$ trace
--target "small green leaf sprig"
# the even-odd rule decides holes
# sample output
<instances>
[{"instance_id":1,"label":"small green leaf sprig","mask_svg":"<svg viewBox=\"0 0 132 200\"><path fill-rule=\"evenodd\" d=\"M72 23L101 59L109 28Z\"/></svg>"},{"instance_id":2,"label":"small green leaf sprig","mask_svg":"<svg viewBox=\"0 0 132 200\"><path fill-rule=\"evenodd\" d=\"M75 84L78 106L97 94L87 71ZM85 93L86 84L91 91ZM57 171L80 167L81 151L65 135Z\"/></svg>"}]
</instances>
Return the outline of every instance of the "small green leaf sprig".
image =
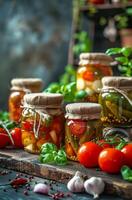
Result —
<instances>
[{"instance_id":1,"label":"small green leaf sprig","mask_svg":"<svg viewBox=\"0 0 132 200\"><path fill-rule=\"evenodd\" d=\"M55 144L51 143L46 143L42 145L40 153L39 159L41 163L53 164L60 165L66 165L67 163L67 157L65 152L64 149L62 149L58 150Z\"/></svg>"},{"instance_id":2,"label":"small green leaf sprig","mask_svg":"<svg viewBox=\"0 0 132 200\"><path fill-rule=\"evenodd\" d=\"M129 77L131 77L132 75L132 48L130 47L124 47L122 48L111 48L106 51L106 54L111 55L109 56L113 55L115 56L115 60L119 63L118 68L122 75Z\"/></svg>"}]
</instances>

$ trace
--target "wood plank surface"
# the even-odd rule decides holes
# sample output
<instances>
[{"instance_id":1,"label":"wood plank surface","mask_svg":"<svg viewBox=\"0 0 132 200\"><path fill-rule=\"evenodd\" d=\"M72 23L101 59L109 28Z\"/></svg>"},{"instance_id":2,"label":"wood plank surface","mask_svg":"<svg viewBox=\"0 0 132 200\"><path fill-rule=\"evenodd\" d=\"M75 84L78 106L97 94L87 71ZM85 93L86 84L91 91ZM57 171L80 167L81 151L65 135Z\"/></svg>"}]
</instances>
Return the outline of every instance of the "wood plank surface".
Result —
<instances>
[{"instance_id":1,"label":"wood plank surface","mask_svg":"<svg viewBox=\"0 0 132 200\"><path fill-rule=\"evenodd\" d=\"M14 170L41 177L58 181L63 183L67 183L68 180L74 175L76 171L78 171L82 172L85 178L89 178L93 176L100 177L104 180L106 184L105 191L108 194L115 194L127 199L132 199L132 183L127 182L123 180L120 176L114 175L110 175L100 171L98 171L95 169L87 169L78 163L69 161L68 165L64 166L57 166L39 163L37 155L30 154L23 151L17 150L0 150L0 167L4 167L5 168Z\"/></svg>"}]
</instances>

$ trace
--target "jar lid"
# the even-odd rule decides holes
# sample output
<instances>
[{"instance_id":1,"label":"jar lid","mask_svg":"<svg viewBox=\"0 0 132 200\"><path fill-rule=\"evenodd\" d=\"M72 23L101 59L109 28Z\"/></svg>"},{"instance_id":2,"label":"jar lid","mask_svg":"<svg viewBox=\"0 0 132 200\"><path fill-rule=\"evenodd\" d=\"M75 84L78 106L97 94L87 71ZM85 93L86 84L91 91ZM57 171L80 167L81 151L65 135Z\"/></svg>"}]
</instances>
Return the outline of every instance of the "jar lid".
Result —
<instances>
[{"instance_id":1,"label":"jar lid","mask_svg":"<svg viewBox=\"0 0 132 200\"><path fill-rule=\"evenodd\" d=\"M81 53L80 56L80 60L79 65L95 64L109 65L111 64L113 60L111 56L109 56L104 53Z\"/></svg>"},{"instance_id":2,"label":"jar lid","mask_svg":"<svg viewBox=\"0 0 132 200\"><path fill-rule=\"evenodd\" d=\"M101 105L96 103L71 103L73 104L68 104L66 107L66 118L75 118L90 119L98 119L100 118L101 110Z\"/></svg>"},{"instance_id":3,"label":"jar lid","mask_svg":"<svg viewBox=\"0 0 132 200\"><path fill-rule=\"evenodd\" d=\"M102 80L103 88L111 87L120 88L124 88L128 89L127 88L132 90L132 78L130 77L120 77L116 76L112 77L111 76L109 77L103 77Z\"/></svg>"},{"instance_id":4,"label":"jar lid","mask_svg":"<svg viewBox=\"0 0 132 200\"><path fill-rule=\"evenodd\" d=\"M33 93L29 94L26 94L24 97L23 101L24 107L35 108L40 108L40 109L44 107L45 108L57 108L61 106L63 99L63 95L59 94L47 93Z\"/></svg>"},{"instance_id":5,"label":"jar lid","mask_svg":"<svg viewBox=\"0 0 132 200\"><path fill-rule=\"evenodd\" d=\"M36 78L14 78L16 79L12 79L11 82L12 88L11 88L12 90L23 89L23 90L26 89L30 90L32 92L39 92L41 91L43 86L43 82L42 79Z\"/></svg>"}]
</instances>

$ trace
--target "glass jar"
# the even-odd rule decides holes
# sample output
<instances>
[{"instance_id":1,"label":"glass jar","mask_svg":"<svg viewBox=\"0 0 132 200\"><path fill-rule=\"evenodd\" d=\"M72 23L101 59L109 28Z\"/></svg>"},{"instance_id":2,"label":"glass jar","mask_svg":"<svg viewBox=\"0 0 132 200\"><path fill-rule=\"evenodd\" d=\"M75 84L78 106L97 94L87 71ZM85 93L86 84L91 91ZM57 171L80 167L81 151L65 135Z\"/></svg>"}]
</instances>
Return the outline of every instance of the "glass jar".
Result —
<instances>
[{"instance_id":1,"label":"glass jar","mask_svg":"<svg viewBox=\"0 0 132 200\"><path fill-rule=\"evenodd\" d=\"M80 66L77 71L77 90L84 90L86 91L88 95L87 96L86 101L91 102L98 102L99 89L100 90L102 86L101 80L103 76L111 76L112 74L112 70L110 66L111 61L112 63L112 58L103 53L82 53L80 56L80 60L79 64Z\"/></svg>"},{"instance_id":2,"label":"glass jar","mask_svg":"<svg viewBox=\"0 0 132 200\"><path fill-rule=\"evenodd\" d=\"M102 106L102 115L101 119L103 123L105 126L122 127L132 127L132 78L130 77L105 77L102 79L103 87L99 96L99 102Z\"/></svg>"},{"instance_id":3,"label":"glass jar","mask_svg":"<svg viewBox=\"0 0 132 200\"><path fill-rule=\"evenodd\" d=\"M24 97L24 108L23 108L21 125L22 131L22 141L25 150L31 153L35 153L36 154L40 152L41 146L45 143L50 142L55 144L59 149L61 146L63 141L64 135L64 114L63 114L61 105L62 105L63 96L60 94L37 93L36 93L32 94L26 94Z\"/></svg>"},{"instance_id":4,"label":"glass jar","mask_svg":"<svg viewBox=\"0 0 132 200\"><path fill-rule=\"evenodd\" d=\"M77 153L80 146L82 144L85 142L89 141L96 138L100 138L102 135L102 127L100 119L101 107L99 104L93 103L75 103L71 104L68 104L66 107L66 117L65 136L65 146L67 157L72 160L77 161Z\"/></svg>"},{"instance_id":5,"label":"glass jar","mask_svg":"<svg viewBox=\"0 0 132 200\"><path fill-rule=\"evenodd\" d=\"M43 82L41 79L32 78L29 78L25 79L12 79L11 83L12 87L11 88L11 93L9 97L9 103L8 101L9 106L9 110L10 118L11 120L16 122L20 122L20 119L22 110L21 106L22 104L23 96L27 93L40 92L42 90Z\"/></svg>"}]
</instances>

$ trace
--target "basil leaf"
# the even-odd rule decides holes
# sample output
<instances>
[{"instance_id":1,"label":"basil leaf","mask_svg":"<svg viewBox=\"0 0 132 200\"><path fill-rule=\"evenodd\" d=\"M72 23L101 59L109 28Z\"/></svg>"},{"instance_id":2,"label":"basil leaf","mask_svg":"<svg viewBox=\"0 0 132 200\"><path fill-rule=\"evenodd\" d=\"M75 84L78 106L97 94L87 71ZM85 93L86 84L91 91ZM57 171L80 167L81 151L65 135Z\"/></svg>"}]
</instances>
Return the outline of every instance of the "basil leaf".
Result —
<instances>
[{"instance_id":1,"label":"basil leaf","mask_svg":"<svg viewBox=\"0 0 132 200\"><path fill-rule=\"evenodd\" d=\"M125 65L126 64L127 66L128 62L128 58L124 57L118 57L116 58L115 59L115 60Z\"/></svg>"},{"instance_id":2,"label":"basil leaf","mask_svg":"<svg viewBox=\"0 0 132 200\"><path fill-rule=\"evenodd\" d=\"M67 158L66 154L64 150L59 150L57 154L54 159L55 163L59 165L63 165L67 164Z\"/></svg>"},{"instance_id":3,"label":"basil leaf","mask_svg":"<svg viewBox=\"0 0 132 200\"><path fill-rule=\"evenodd\" d=\"M124 56L129 57L132 53L132 48L128 47L124 47L124 49L123 47L121 51Z\"/></svg>"},{"instance_id":4,"label":"basil leaf","mask_svg":"<svg viewBox=\"0 0 132 200\"><path fill-rule=\"evenodd\" d=\"M57 148L55 144L50 143L46 143L42 145L41 150L41 154L53 153L51 152L56 151L57 151Z\"/></svg>"},{"instance_id":5,"label":"basil leaf","mask_svg":"<svg viewBox=\"0 0 132 200\"><path fill-rule=\"evenodd\" d=\"M121 172L123 179L128 181L132 182L132 168L131 170L128 166L124 166L121 168Z\"/></svg>"},{"instance_id":6,"label":"basil leaf","mask_svg":"<svg viewBox=\"0 0 132 200\"><path fill-rule=\"evenodd\" d=\"M106 54L111 55L113 55L121 53L121 48L111 48L107 50L106 53Z\"/></svg>"},{"instance_id":7,"label":"basil leaf","mask_svg":"<svg viewBox=\"0 0 132 200\"><path fill-rule=\"evenodd\" d=\"M54 163L54 158L53 154L49 153L42 155L41 156L41 162L44 163Z\"/></svg>"}]
</instances>

